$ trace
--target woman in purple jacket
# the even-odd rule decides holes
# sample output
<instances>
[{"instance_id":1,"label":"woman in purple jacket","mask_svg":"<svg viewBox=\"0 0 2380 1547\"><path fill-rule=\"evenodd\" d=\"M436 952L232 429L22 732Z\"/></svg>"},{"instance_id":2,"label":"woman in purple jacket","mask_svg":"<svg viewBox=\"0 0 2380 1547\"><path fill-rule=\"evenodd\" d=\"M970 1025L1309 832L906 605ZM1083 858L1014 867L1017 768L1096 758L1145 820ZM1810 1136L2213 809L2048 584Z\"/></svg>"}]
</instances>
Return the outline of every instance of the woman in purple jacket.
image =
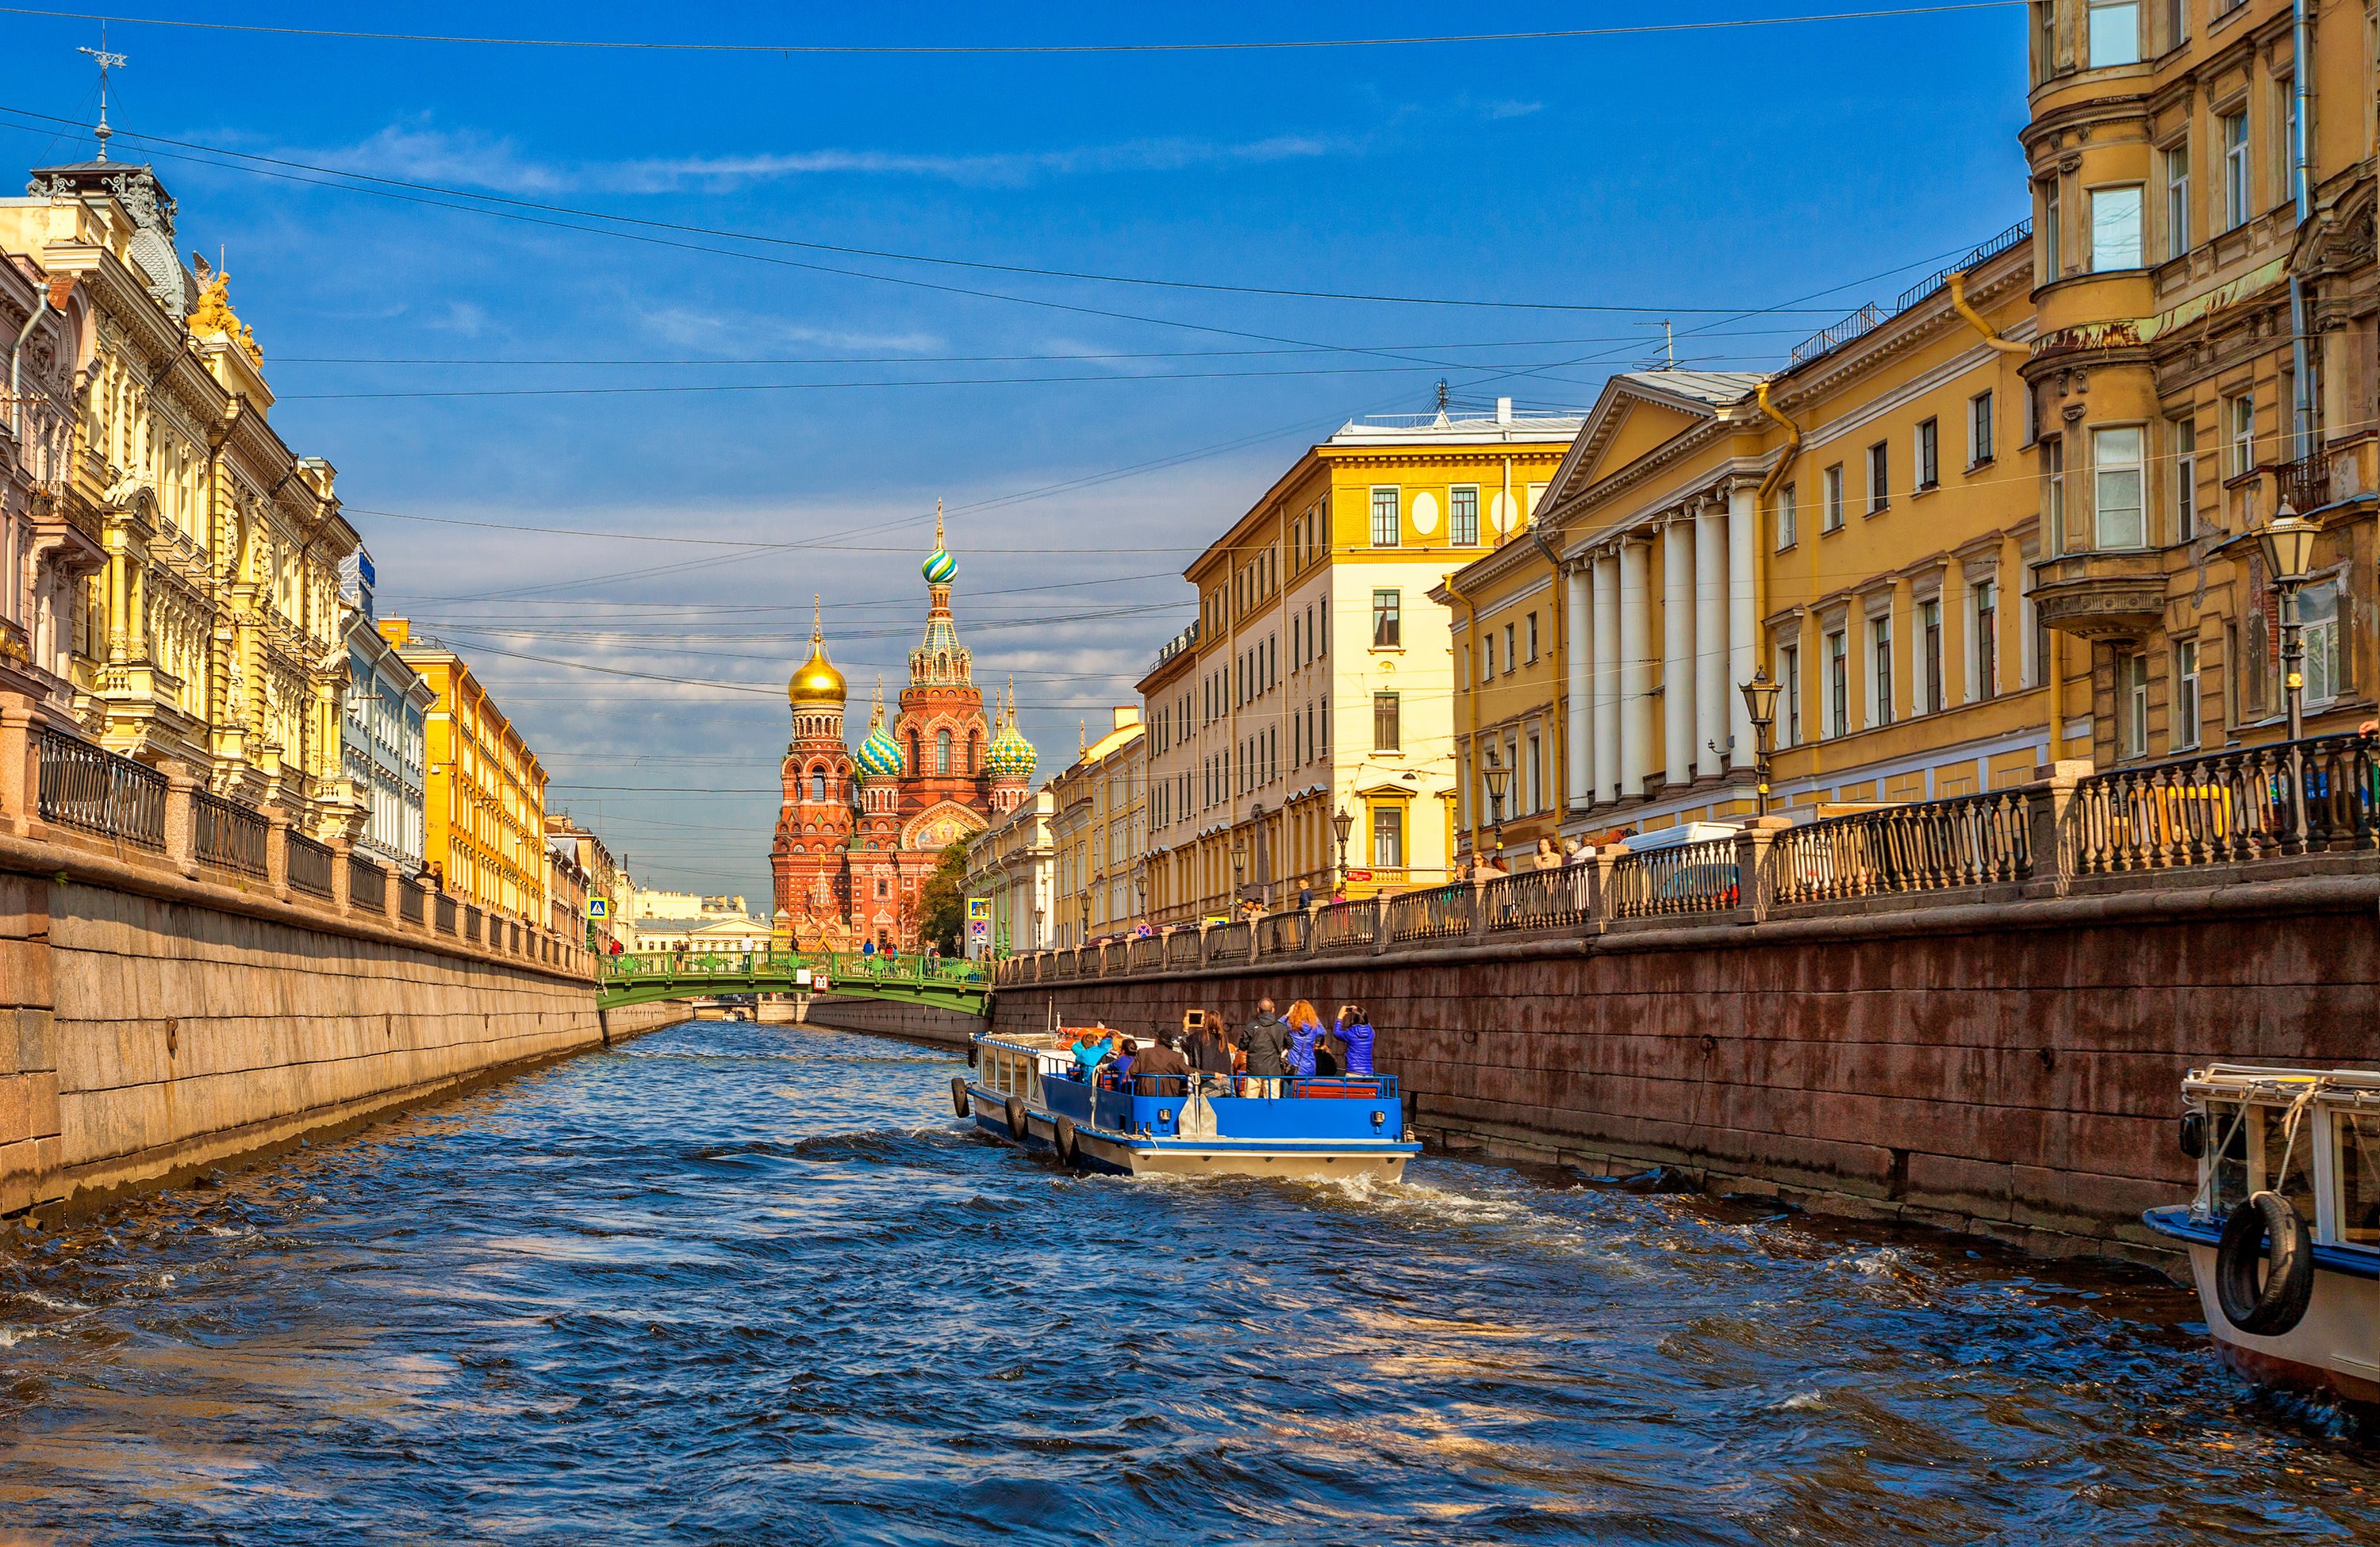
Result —
<instances>
[{"instance_id":1,"label":"woman in purple jacket","mask_svg":"<svg viewBox=\"0 0 2380 1547\"><path fill-rule=\"evenodd\" d=\"M1336 1036L1345 1049L1345 1073L1350 1076L1374 1074L1372 1055L1376 1033L1363 1007L1355 1005L1342 1005L1338 1012Z\"/></svg>"}]
</instances>

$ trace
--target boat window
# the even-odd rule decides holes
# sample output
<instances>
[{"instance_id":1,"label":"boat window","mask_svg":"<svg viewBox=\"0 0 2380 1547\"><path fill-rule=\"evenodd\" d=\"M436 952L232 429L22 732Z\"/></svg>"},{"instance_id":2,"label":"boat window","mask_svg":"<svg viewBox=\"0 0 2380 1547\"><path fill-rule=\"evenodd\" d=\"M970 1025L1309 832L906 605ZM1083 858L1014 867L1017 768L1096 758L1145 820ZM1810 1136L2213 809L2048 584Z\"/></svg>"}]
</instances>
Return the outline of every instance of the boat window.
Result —
<instances>
[{"instance_id":1,"label":"boat window","mask_svg":"<svg viewBox=\"0 0 2380 1547\"><path fill-rule=\"evenodd\" d=\"M2380 1249L2380 1115L2335 1111L2331 1124L2338 1144L2335 1172L2338 1181L2338 1239L2343 1244Z\"/></svg>"},{"instance_id":2,"label":"boat window","mask_svg":"<svg viewBox=\"0 0 2380 1547\"><path fill-rule=\"evenodd\" d=\"M2302 1109L2297 1123L2294 1144L2290 1142L2287 1109L2272 1107L2259 1109L2263 1121L2263 1151L2262 1187L2278 1192L2294 1205L2310 1225L2316 1217L2313 1181L2315 1127L2313 1109L2310 1105Z\"/></svg>"},{"instance_id":3,"label":"boat window","mask_svg":"<svg viewBox=\"0 0 2380 1547\"><path fill-rule=\"evenodd\" d=\"M2256 1115L2251 1111L2246 1123L2240 1123L2241 1108L2239 1103L2208 1102L2206 1111L2210 1144L2221 1146L2209 1159L2213 1173L2209 1200L2210 1210L2216 1218L2224 1218L2251 1194L2247 1163L2250 1135Z\"/></svg>"}]
</instances>

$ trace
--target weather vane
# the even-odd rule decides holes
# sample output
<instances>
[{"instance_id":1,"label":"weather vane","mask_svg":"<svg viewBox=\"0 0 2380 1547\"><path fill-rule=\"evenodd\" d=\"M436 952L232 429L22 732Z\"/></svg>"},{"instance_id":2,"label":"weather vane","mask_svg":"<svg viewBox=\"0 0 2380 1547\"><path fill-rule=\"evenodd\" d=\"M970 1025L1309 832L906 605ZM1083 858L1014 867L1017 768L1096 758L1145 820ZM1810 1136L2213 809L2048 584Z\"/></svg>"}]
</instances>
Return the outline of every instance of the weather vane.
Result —
<instances>
[{"instance_id":1,"label":"weather vane","mask_svg":"<svg viewBox=\"0 0 2380 1547\"><path fill-rule=\"evenodd\" d=\"M99 144L95 160L105 163L107 142L114 132L107 122L107 93L110 68L128 67L128 57L107 51L105 24L103 20L101 46L96 49L85 45L78 48L79 52L90 56L97 63L100 72L99 120L94 132Z\"/></svg>"}]
</instances>

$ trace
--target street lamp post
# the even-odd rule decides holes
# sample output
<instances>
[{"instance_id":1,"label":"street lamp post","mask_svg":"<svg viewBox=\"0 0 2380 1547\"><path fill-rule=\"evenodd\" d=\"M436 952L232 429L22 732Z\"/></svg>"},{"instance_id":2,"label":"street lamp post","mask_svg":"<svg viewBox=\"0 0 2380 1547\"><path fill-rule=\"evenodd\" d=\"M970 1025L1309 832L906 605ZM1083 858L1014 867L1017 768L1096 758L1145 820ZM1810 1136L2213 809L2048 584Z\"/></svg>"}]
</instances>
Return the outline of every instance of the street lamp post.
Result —
<instances>
[{"instance_id":1,"label":"street lamp post","mask_svg":"<svg viewBox=\"0 0 2380 1547\"><path fill-rule=\"evenodd\" d=\"M1246 864L1245 830L1235 832L1232 850L1234 878L1232 906L1235 912L1245 897L1245 879Z\"/></svg>"},{"instance_id":2,"label":"street lamp post","mask_svg":"<svg viewBox=\"0 0 2380 1547\"><path fill-rule=\"evenodd\" d=\"M1755 815L1764 818L1769 814L1771 739L1776 701L1781 686L1769 680L1765 666L1757 666L1753 679L1740 686L1755 735Z\"/></svg>"},{"instance_id":3,"label":"street lamp post","mask_svg":"<svg viewBox=\"0 0 2380 1547\"><path fill-rule=\"evenodd\" d=\"M2272 583L2279 594L2291 797L2290 809L2294 841L2301 847L2306 830L2302 755L2299 744L2302 737L2302 650L2297 598L2312 566L2314 541L2321 530L2320 523L2298 515L2284 502L2275 519L2259 530L2259 542Z\"/></svg>"},{"instance_id":4,"label":"street lamp post","mask_svg":"<svg viewBox=\"0 0 2380 1547\"><path fill-rule=\"evenodd\" d=\"M1339 883L1343 889L1347 876L1346 847L1354 819L1342 805L1333 814L1330 821L1337 843Z\"/></svg>"},{"instance_id":5,"label":"street lamp post","mask_svg":"<svg viewBox=\"0 0 2380 1547\"><path fill-rule=\"evenodd\" d=\"M1488 786L1491 810L1490 816L1497 849L1502 848L1500 830L1504 797L1512 772L1502 766L1498 749L1492 745L1488 751L1484 775Z\"/></svg>"},{"instance_id":6,"label":"street lamp post","mask_svg":"<svg viewBox=\"0 0 2380 1547\"><path fill-rule=\"evenodd\" d=\"M1147 923L1148 880L1145 871L1135 877L1135 883L1138 905L1138 917L1143 924Z\"/></svg>"}]
</instances>

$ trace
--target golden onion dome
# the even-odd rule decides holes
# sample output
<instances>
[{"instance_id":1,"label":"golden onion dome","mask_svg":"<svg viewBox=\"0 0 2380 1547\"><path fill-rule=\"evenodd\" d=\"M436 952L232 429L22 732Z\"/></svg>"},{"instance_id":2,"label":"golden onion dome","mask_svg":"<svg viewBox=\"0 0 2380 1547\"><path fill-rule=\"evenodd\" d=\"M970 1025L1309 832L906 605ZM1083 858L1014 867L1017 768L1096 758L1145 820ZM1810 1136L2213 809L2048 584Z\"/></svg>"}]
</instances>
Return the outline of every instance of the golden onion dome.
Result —
<instances>
[{"instance_id":1,"label":"golden onion dome","mask_svg":"<svg viewBox=\"0 0 2380 1547\"><path fill-rule=\"evenodd\" d=\"M822 627L816 620L817 599L814 598L813 648L808 659L789 679L788 700L793 704L821 702L844 703L846 697L845 679L828 659L823 644Z\"/></svg>"}]
</instances>

